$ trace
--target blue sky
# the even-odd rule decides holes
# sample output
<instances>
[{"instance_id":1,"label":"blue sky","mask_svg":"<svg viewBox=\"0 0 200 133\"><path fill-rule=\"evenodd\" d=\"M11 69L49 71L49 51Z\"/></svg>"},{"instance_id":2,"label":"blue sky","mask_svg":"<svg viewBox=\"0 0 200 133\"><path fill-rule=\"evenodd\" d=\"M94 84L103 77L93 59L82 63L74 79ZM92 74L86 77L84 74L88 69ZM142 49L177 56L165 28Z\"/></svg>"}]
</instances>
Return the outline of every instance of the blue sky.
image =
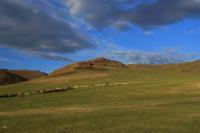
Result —
<instances>
[{"instance_id":1,"label":"blue sky","mask_svg":"<svg viewBox=\"0 0 200 133\"><path fill-rule=\"evenodd\" d=\"M0 0L0 7L0 68L15 69L29 69L40 70L46 72L50 72L58 68L71 63L98 57L104 57L118 60L127 63L157 64L176 63L187 61L196 60L200 58L199 52L200 50L200 41L199 37L200 33L200 1L196 0L154 0L150 1L138 0L45 0L47 1L39 0Z\"/></svg>"}]
</instances>

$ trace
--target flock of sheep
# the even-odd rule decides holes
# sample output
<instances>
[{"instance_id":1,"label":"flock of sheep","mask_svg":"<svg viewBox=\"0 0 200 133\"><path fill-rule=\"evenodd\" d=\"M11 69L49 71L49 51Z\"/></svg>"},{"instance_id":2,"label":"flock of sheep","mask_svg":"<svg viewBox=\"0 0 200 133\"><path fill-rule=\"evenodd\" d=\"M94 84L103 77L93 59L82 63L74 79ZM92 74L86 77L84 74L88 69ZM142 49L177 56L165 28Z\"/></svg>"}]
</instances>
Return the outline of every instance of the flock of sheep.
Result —
<instances>
[{"instance_id":1,"label":"flock of sheep","mask_svg":"<svg viewBox=\"0 0 200 133\"><path fill-rule=\"evenodd\" d=\"M51 89L44 89L36 91L28 92L19 93L11 94L0 95L0 98L13 97L21 97L25 96L38 94L45 93L50 93L63 92L71 90L78 88L85 88L94 87L109 86L123 85L127 85L138 84L138 82L121 82L123 83L118 82L120 83L104 83L98 84L82 85L77 85L70 87L59 88Z\"/></svg>"}]
</instances>

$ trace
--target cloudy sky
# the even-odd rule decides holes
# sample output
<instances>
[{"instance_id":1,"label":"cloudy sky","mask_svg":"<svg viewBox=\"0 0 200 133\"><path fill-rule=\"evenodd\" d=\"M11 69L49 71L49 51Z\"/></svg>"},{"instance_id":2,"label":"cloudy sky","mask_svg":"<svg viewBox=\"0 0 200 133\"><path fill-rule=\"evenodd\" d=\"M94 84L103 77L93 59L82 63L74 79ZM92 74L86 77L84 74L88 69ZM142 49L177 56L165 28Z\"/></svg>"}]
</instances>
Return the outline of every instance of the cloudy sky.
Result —
<instances>
[{"instance_id":1,"label":"cloudy sky","mask_svg":"<svg viewBox=\"0 0 200 133\"><path fill-rule=\"evenodd\" d=\"M78 61L85 60L97 57L104 57L119 60L125 63L159 64L172 63L176 63L193 60L200 59L199 51L200 51L200 0L0 0L0 68L17 69L34 69L49 72L64 65Z\"/></svg>"}]
</instances>

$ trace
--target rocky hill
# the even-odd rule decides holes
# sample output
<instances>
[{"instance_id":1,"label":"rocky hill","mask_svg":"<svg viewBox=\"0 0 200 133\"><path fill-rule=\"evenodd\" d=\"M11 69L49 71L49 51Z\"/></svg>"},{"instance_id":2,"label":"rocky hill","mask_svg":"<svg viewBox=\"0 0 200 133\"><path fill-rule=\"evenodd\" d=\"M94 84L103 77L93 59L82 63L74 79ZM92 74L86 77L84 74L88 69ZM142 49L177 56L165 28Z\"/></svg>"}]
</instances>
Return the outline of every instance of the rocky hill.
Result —
<instances>
[{"instance_id":1,"label":"rocky hill","mask_svg":"<svg viewBox=\"0 0 200 133\"><path fill-rule=\"evenodd\" d=\"M81 70L110 70L123 69L128 67L126 65L121 63L117 61L111 60L104 58L97 58L92 60L80 62L69 65L66 66L57 70L56 70L49 75L49 76L53 76L62 75L74 72Z\"/></svg>"}]
</instances>

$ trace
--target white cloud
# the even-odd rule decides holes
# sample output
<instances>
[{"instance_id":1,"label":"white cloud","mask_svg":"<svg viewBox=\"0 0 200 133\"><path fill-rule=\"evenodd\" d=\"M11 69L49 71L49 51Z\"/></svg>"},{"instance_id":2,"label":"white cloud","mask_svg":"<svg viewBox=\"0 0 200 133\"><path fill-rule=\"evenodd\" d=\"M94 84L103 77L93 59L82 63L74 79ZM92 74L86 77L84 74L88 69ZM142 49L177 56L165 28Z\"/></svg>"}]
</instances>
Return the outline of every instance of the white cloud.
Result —
<instances>
[{"instance_id":1,"label":"white cloud","mask_svg":"<svg viewBox=\"0 0 200 133\"><path fill-rule=\"evenodd\" d=\"M143 33L147 36L153 36L155 34L151 31L146 31Z\"/></svg>"},{"instance_id":2,"label":"white cloud","mask_svg":"<svg viewBox=\"0 0 200 133\"><path fill-rule=\"evenodd\" d=\"M107 27L120 28L117 26L119 22L123 22L123 28L125 22L128 24L138 25L144 28L153 28L170 24L172 24L188 19L200 19L199 15L200 13L200 7L199 0L148 0L150 1L141 0L139 3L138 0L65 0L66 4L70 11L71 15L77 16L82 19L82 18L94 28L97 29L101 29Z\"/></svg>"},{"instance_id":3,"label":"white cloud","mask_svg":"<svg viewBox=\"0 0 200 133\"><path fill-rule=\"evenodd\" d=\"M0 17L1 15L0 24L0 47L6 48L10 48L15 49L26 52L28 54L36 55L47 59L68 61L70 60L63 55L91 48L95 48L95 45L85 32L78 28L73 27L69 22L63 21L67 18L58 19L55 14L60 14L59 9L55 8L49 0L45 1L37 0L31 1L33 0L0 0Z\"/></svg>"},{"instance_id":4,"label":"white cloud","mask_svg":"<svg viewBox=\"0 0 200 133\"><path fill-rule=\"evenodd\" d=\"M22 64L18 61L13 59L9 59L4 57L0 57L0 62L13 63Z\"/></svg>"},{"instance_id":5,"label":"white cloud","mask_svg":"<svg viewBox=\"0 0 200 133\"><path fill-rule=\"evenodd\" d=\"M137 50L114 50L106 53L105 55L106 57L114 59L119 60L125 63L140 64L165 64L176 63L180 63L185 61L189 59L190 59L191 55L189 54L183 54L179 51L175 49L169 48L158 51L150 52L139 51Z\"/></svg>"}]
</instances>

